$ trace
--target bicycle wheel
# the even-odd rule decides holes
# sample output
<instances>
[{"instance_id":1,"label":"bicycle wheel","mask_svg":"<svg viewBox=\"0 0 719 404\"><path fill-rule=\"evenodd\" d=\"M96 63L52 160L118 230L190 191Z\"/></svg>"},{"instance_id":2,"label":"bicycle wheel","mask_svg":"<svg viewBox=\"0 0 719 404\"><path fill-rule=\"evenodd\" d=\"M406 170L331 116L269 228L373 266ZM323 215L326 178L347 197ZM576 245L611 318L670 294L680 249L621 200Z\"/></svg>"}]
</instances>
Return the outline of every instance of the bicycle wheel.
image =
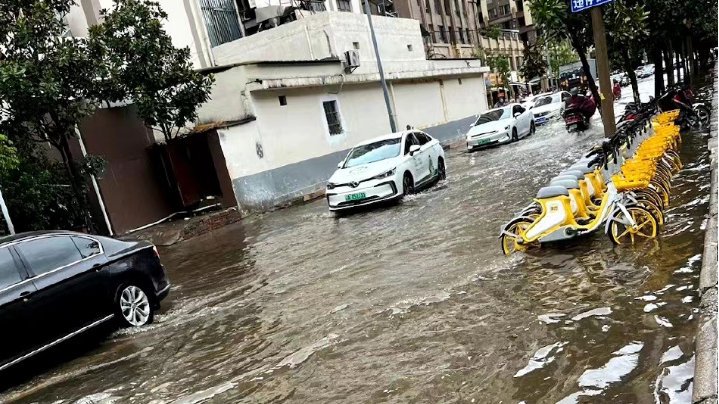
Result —
<instances>
[{"instance_id":1,"label":"bicycle wheel","mask_svg":"<svg viewBox=\"0 0 719 404\"><path fill-rule=\"evenodd\" d=\"M665 223L663 211L658 207L655 203L643 196L634 196L639 206L646 209L653 215L656 220L658 225L661 226Z\"/></svg>"},{"instance_id":2,"label":"bicycle wheel","mask_svg":"<svg viewBox=\"0 0 719 404\"><path fill-rule=\"evenodd\" d=\"M505 230L500 237L500 245L503 253L508 256L517 251L526 251L526 246L518 242L520 238L526 231L533 222L533 221L527 218L519 218L511 222L505 229Z\"/></svg>"},{"instance_id":3,"label":"bicycle wheel","mask_svg":"<svg viewBox=\"0 0 719 404\"><path fill-rule=\"evenodd\" d=\"M617 245L626 244L633 244L643 239L651 239L656 237L657 229L657 221L651 213L651 212L644 208L639 206L628 206L626 208L636 226L631 225L624 212L619 211L612 217L608 220L611 220L608 236L613 243Z\"/></svg>"},{"instance_id":4,"label":"bicycle wheel","mask_svg":"<svg viewBox=\"0 0 719 404\"><path fill-rule=\"evenodd\" d=\"M660 198L661 202L660 206L664 209L669 208L669 195L668 191L661 186L657 186L656 182L650 181L649 189L655 192Z\"/></svg>"},{"instance_id":5,"label":"bicycle wheel","mask_svg":"<svg viewBox=\"0 0 719 404\"><path fill-rule=\"evenodd\" d=\"M662 198L652 189L647 188L643 189L634 191L635 195L640 198L643 197L655 204L655 205L661 209L663 209L663 203Z\"/></svg>"}]
</instances>

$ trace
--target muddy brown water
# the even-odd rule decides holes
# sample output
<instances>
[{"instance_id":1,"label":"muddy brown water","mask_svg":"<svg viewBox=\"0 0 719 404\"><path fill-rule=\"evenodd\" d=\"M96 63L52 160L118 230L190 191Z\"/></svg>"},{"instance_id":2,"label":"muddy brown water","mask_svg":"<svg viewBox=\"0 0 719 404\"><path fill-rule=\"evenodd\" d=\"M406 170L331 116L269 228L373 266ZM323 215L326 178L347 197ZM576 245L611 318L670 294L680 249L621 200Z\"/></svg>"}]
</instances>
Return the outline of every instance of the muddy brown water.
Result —
<instances>
[{"instance_id":1,"label":"muddy brown water","mask_svg":"<svg viewBox=\"0 0 719 404\"><path fill-rule=\"evenodd\" d=\"M497 236L500 225L531 200L532 196L548 179L602 138L596 121L593 129L582 134L567 134L559 123L540 128L535 135L516 143L470 154L452 149L448 153L448 180L399 204L337 219L327 211L323 201L262 215L160 251L174 287L154 325L138 330L116 332L90 349L37 370L0 395L0 401L34 402L133 403L405 402L548 403L559 402L690 403L694 362L693 341L697 324L698 280L709 195L709 160L705 133L686 134L681 153L685 167L676 177L667 222L656 241L630 247L613 247L605 234L590 235L570 244L507 257L501 255Z\"/></svg>"}]
</instances>

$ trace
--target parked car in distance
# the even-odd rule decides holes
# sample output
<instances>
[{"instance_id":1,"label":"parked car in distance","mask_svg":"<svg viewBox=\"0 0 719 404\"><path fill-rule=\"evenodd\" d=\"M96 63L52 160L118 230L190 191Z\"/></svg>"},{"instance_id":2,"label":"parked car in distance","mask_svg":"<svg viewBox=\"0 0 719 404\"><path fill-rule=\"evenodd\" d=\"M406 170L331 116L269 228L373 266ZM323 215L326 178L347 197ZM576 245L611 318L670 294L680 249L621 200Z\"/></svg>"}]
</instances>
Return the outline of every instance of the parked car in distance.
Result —
<instances>
[{"instance_id":1,"label":"parked car in distance","mask_svg":"<svg viewBox=\"0 0 719 404\"><path fill-rule=\"evenodd\" d=\"M655 65L653 64L648 64L643 67L641 74L641 77L644 78L650 77L654 75L655 73Z\"/></svg>"},{"instance_id":2,"label":"parked car in distance","mask_svg":"<svg viewBox=\"0 0 719 404\"><path fill-rule=\"evenodd\" d=\"M541 97L542 97L553 94L549 92L545 92L547 93L542 93L534 95L531 95L522 100L520 104L526 109L531 109L534 105L535 101Z\"/></svg>"},{"instance_id":3,"label":"parked car in distance","mask_svg":"<svg viewBox=\"0 0 719 404\"><path fill-rule=\"evenodd\" d=\"M338 164L338 168L328 180L326 190L326 197L330 211L341 211L382 202L402 199L403 197L446 177L446 169L444 151L440 143L426 133L415 130L409 130L379 137L363 142L352 148L346 157Z\"/></svg>"},{"instance_id":4,"label":"parked car in distance","mask_svg":"<svg viewBox=\"0 0 719 404\"><path fill-rule=\"evenodd\" d=\"M644 68L644 66L639 66L635 71L635 75L637 78L638 79L643 78Z\"/></svg>"},{"instance_id":5,"label":"parked car in distance","mask_svg":"<svg viewBox=\"0 0 719 404\"><path fill-rule=\"evenodd\" d=\"M170 285L156 249L152 244L142 241L122 241L104 237L64 231L27 232L0 239L0 323L4 332L0 349L0 371L103 324L113 321L122 326L137 327L151 323L161 300L168 295Z\"/></svg>"},{"instance_id":6,"label":"parked car in distance","mask_svg":"<svg viewBox=\"0 0 719 404\"><path fill-rule=\"evenodd\" d=\"M490 110L480 115L477 119L471 126L466 136L467 148L469 152L476 148L515 141L522 137L528 136L534 133L535 129L533 114L530 109L525 108L520 105L515 103L504 107Z\"/></svg>"},{"instance_id":7,"label":"parked car in distance","mask_svg":"<svg viewBox=\"0 0 719 404\"><path fill-rule=\"evenodd\" d=\"M535 125L540 125L545 123L552 119L560 117L564 110L566 100L571 98L571 94L565 91L561 91L550 95L539 98L535 101L534 106L531 110L533 116Z\"/></svg>"}]
</instances>

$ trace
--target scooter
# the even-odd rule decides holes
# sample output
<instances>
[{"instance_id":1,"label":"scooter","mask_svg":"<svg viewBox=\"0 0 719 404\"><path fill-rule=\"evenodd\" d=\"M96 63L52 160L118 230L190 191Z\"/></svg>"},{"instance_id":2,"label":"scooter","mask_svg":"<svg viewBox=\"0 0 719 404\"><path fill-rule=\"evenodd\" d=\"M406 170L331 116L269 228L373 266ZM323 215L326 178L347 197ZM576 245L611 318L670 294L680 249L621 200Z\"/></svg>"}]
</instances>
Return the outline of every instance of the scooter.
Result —
<instances>
[{"instance_id":1,"label":"scooter","mask_svg":"<svg viewBox=\"0 0 719 404\"><path fill-rule=\"evenodd\" d=\"M707 126L709 123L711 112L703 103L694 103L693 100L694 95L690 88L682 83L671 86L657 101L657 105L661 111L668 111L676 109L680 110L680 114L678 122L683 129L690 129L688 128L700 129Z\"/></svg>"},{"instance_id":2,"label":"scooter","mask_svg":"<svg viewBox=\"0 0 719 404\"><path fill-rule=\"evenodd\" d=\"M588 129L590 117L594 115L596 109L596 104L591 96L578 96L570 98L564 111L563 116L567 130L570 131L576 130L581 131Z\"/></svg>"}]
</instances>

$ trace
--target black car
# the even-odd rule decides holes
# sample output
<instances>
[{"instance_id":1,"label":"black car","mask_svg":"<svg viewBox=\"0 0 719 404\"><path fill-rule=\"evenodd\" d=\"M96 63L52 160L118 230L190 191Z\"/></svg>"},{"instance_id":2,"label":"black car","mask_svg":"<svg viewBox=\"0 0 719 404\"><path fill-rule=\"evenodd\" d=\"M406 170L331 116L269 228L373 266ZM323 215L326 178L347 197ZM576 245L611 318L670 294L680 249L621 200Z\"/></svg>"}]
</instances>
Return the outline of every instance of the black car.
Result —
<instances>
[{"instance_id":1,"label":"black car","mask_svg":"<svg viewBox=\"0 0 719 404\"><path fill-rule=\"evenodd\" d=\"M138 327L151 323L161 300L168 295L170 286L156 249L151 243L122 241L104 237L71 232L56 231L24 233L0 239L0 351L0 371L100 325L112 322L129 327Z\"/></svg>"}]
</instances>

